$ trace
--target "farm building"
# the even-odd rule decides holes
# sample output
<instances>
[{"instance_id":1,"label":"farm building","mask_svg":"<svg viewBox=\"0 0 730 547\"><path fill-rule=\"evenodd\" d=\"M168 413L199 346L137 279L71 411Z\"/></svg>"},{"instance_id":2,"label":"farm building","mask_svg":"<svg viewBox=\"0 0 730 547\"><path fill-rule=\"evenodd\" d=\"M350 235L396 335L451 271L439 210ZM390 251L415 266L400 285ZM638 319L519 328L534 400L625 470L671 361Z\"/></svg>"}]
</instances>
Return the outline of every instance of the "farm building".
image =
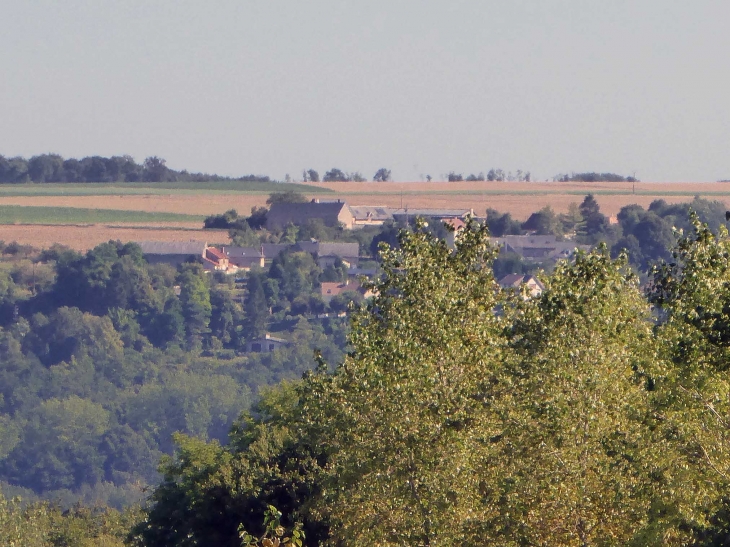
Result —
<instances>
[{"instance_id":1,"label":"farm building","mask_svg":"<svg viewBox=\"0 0 730 547\"><path fill-rule=\"evenodd\" d=\"M327 226L335 226L342 225L347 229L352 229L354 225L354 217L348 205L340 200L328 202L320 201L315 199L310 202L304 203L273 203L267 215L266 228L270 230L283 230L288 224L303 225L312 220L320 220Z\"/></svg>"}]
</instances>

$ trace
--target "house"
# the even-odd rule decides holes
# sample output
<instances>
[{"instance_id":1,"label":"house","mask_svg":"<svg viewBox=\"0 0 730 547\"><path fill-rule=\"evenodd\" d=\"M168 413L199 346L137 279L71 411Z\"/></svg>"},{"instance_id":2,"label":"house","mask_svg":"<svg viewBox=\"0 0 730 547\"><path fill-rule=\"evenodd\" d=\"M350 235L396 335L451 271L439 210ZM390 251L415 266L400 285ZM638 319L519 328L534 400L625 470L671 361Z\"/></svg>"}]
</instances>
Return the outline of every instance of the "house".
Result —
<instances>
[{"instance_id":1,"label":"house","mask_svg":"<svg viewBox=\"0 0 730 547\"><path fill-rule=\"evenodd\" d=\"M526 286L529 292L532 297L539 297L545 289L544 285L537 279L533 276L529 275L513 274L509 274L499 280L499 284L502 288L507 289L521 290L522 286Z\"/></svg>"},{"instance_id":2,"label":"house","mask_svg":"<svg viewBox=\"0 0 730 547\"><path fill-rule=\"evenodd\" d=\"M175 267L187 262L194 261L201 263L206 271L218 271L232 274L238 267L231 265L229 258L223 251L214 247L210 247L204 242L193 241L185 242L142 241L138 243L147 262L151 264L168 264Z\"/></svg>"},{"instance_id":3,"label":"house","mask_svg":"<svg viewBox=\"0 0 730 547\"><path fill-rule=\"evenodd\" d=\"M289 341L282 338L274 337L267 333L265 336L249 341L246 346L246 351L256 353L267 353L289 345Z\"/></svg>"},{"instance_id":4,"label":"house","mask_svg":"<svg viewBox=\"0 0 730 547\"><path fill-rule=\"evenodd\" d=\"M327 226L332 227L342 225L347 229L354 229L354 217L348 205L341 200L333 201L321 201L315 198L311 202L303 203L273 203L267 215L266 228L270 230L283 230L288 224L303 225L312 220L320 220Z\"/></svg>"},{"instance_id":5,"label":"house","mask_svg":"<svg viewBox=\"0 0 730 547\"><path fill-rule=\"evenodd\" d=\"M248 247L224 247L223 250L226 254L231 264L240 269L248 271L254 266L264 267L265 263L265 258L262 248Z\"/></svg>"},{"instance_id":6,"label":"house","mask_svg":"<svg viewBox=\"0 0 730 547\"><path fill-rule=\"evenodd\" d=\"M522 236L514 235L506 235L506 236L490 238L491 243L503 248L508 251L518 254L527 260L539 262L539 261L563 259L572 257L576 250L590 250L590 246L584 245L578 245L570 241L558 241L555 235L543 235L545 236L531 235Z\"/></svg>"},{"instance_id":7,"label":"house","mask_svg":"<svg viewBox=\"0 0 730 547\"><path fill-rule=\"evenodd\" d=\"M364 298L369 298L375 295L371 290L362 287L358 280L348 280L344 282L323 282L321 285L321 295L324 302L329 303L334 297L346 292L357 292Z\"/></svg>"},{"instance_id":8,"label":"house","mask_svg":"<svg viewBox=\"0 0 730 547\"><path fill-rule=\"evenodd\" d=\"M180 242L148 241L141 241L137 243L140 247L145 258L150 264L154 264L165 263L176 267L181 264L189 261L192 259L204 259L207 247L207 243L198 241Z\"/></svg>"},{"instance_id":9,"label":"house","mask_svg":"<svg viewBox=\"0 0 730 547\"><path fill-rule=\"evenodd\" d=\"M450 229L446 236L446 242L450 249L455 247L456 240L460 232L466 227L466 223L460 218L446 218L441 220L444 225Z\"/></svg>"},{"instance_id":10,"label":"house","mask_svg":"<svg viewBox=\"0 0 730 547\"><path fill-rule=\"evenodd\" d=\"M382 226L386 221L393 220L393 209L383 206L349 206L354 218L354 227L358 228L365 226Z\"/></svg>"},{"instance_id":11,"label":"house","mask_svg":"<svg viewBox=\"0 0 730 547\"><path fill-rule=\"evenodd\" d=\"M231 268L228 257L225 252L214 247L206 247L203 257L203 265L206 271L219 271L228 273L232 273L236 268Z\"/></svg>"}]
</instances>

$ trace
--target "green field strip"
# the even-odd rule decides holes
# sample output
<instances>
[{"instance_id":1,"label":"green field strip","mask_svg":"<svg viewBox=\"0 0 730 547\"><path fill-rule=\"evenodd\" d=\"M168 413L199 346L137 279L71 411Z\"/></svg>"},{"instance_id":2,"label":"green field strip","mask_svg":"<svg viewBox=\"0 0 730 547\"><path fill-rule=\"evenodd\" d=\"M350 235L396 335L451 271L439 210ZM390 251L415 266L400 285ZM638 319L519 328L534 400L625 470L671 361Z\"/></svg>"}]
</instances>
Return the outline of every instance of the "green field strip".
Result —
<instances>
[{"instance_id":1,"label":"green field strip","mask_svg":"<svg viewBox=\"0 0 730 547\"><path fill-rule=\"evenodd\" d=\"M174 213L159 212L131 211L111 209L96 209L64 207L21 206L11 205L0 205L0 224L43 224L50 225L83 224L134 223L146 224L158 222L202 222L205 217L200 215L189 215Z\"/></svg>"}]
</instances>

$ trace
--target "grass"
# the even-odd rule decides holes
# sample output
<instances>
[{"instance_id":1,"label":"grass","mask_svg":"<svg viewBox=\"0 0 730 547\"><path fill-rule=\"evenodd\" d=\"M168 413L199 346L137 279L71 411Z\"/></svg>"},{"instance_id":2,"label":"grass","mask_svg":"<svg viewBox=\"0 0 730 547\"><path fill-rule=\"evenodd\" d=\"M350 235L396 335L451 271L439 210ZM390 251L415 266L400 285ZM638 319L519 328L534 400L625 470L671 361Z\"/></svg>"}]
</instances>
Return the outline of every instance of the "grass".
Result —
<instances>
[{"instance_id":1,"label":"grass","mask_svg":"<svg viewBox=\"0 0 730 547\"><path fill-rule=\"evenodd\" d=\"M0 197L53 196L121 195L146 195L191 194L195 195L204 194L219 194L242 193L266 195L276 192L292 191L304 193L333 193L330 190L303 184L295 184L271 182L219 181L209 182L123 183L84 183L0 184Z\"/></svg>"},{"instance_id":2,"label":"grass","mask_svg":"<svg viewBox=\"0 0 730 547\"><path fill-rule=\"evenodd\" d=\"M132 223L149 224L169 222L201 222L201 227L204 216L159 212L131 211L107 209L91 209L64 207L21 206L9 205L0 205L0 224L91 224Z\"/></svg>"}]
</instances>

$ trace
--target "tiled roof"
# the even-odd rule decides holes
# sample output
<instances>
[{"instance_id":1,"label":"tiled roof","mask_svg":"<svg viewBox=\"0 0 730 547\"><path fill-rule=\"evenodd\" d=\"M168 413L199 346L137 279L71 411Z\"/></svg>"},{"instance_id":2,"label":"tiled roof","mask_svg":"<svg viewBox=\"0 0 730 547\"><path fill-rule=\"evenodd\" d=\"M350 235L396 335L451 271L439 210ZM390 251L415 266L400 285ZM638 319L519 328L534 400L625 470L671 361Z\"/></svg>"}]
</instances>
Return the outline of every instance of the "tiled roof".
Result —
<instances>
[{"instance_id":1,"label":"tiled roof","mask_svg":"<svg viewBox=\"0 0 730 547\"><path fill-rule=\"evenodd\" d=\"M219 260L221 260L227 258L226 254L220 250L214 247L208 247L206 250L206 254L210 255L215 258Z\"/></svg>"}]
</instances>

